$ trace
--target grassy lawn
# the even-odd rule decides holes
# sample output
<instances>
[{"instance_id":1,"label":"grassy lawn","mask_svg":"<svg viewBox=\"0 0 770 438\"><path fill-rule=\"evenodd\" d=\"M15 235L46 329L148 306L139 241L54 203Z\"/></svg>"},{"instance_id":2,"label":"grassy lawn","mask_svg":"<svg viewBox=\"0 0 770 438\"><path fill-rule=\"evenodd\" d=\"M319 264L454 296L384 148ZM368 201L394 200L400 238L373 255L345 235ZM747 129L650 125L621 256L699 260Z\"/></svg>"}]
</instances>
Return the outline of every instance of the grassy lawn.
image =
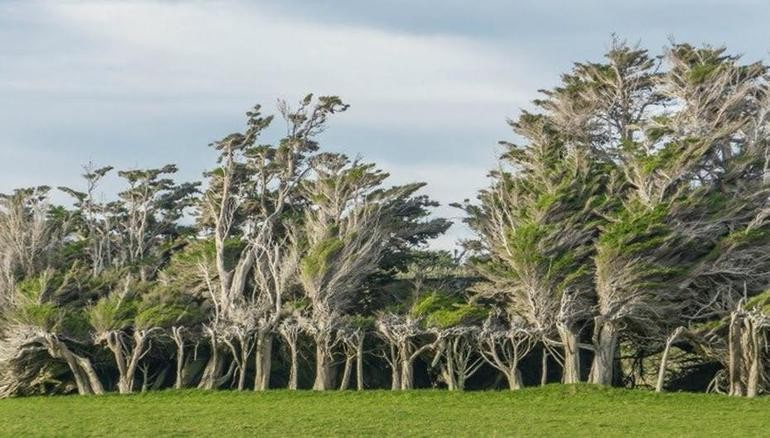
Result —
<instances>
[{"instance_id":1,"label":"grassy lawn","mask_svg":"<svg viewBox=\"0 0 770 438\"><path fill-rule=\"evenodd\" d=\"M427 390L398 393L383 391L328 393L273 391L261 393L174 391L125 396L83 397L75 396L41 397L0 400L0 434L7 436L277 436L311 435L316 436L532 436L770 436L770 398L750 400L700 394L663 394L596 387L555 385L513 392L481 392L453 393Z\"/></svg>"}]
</instances>

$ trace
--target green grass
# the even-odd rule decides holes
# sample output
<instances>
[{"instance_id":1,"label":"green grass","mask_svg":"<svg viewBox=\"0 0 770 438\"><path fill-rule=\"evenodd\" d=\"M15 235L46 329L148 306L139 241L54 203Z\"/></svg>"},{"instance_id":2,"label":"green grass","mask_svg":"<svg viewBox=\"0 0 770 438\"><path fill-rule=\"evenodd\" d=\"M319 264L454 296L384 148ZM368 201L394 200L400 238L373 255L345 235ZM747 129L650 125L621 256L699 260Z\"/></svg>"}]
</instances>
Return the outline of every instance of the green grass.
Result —
<instances>
[{"instance_id":1,"label":"green grass","mask_svg":"<svg viewBox=\"0 0 770 438\"><path fill-rule=\"evenodd\" d=\"M262 393L171 391L125 396L82 397L74 396L36 397L0 400L0 434L7 436L295 436L659 436L757 436L770 434L770 398L751 400L701 394L656 394L648 392L583 386L554 385L515 392L481 392L451 393L444 391L421 390L402 393L383 391L329 393L273 391Z\"/></svg>"}]
</instances>

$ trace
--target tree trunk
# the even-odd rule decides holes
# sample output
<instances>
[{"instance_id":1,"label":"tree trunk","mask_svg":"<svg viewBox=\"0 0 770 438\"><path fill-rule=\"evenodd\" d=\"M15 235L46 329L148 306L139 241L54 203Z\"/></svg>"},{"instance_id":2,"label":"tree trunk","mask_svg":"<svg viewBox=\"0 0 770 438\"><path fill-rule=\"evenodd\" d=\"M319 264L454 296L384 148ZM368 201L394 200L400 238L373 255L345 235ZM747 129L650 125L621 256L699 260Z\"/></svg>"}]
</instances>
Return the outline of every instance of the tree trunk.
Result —
<instances>
[{"instance_id":1,"label":"tree trunk","mask_svg":"<svg viewBox=\"0 0 770 438\"><path fill-rule=\"evenodd\" d=\"M683 329L678 327L667 340L661 359L657 382L656 387L656 392L662 392L665 378L666 369L671 347L681 333Z\"/></svg>"},{"instance_id":2,"label":"tree trunk","mask_svg":"<svg viewBox=\"0 0 770 438\"><path fill-rule=\"evenodd\" d=\"M744 337L746 346L744 348L748 362L748 372L746 390L746 396L752 398L757 396L759 392L760 379L761 375L761 351L762 345L760 341L760 331L751 319L746 319L745 333Z\"/></svg>"},{"instance_id":3,"label":"tree trunk","mask_svg":"<svg viewBox=\"0 0 770 438\"><path fill-rule=\"evenodd\" d=\"M298 357L296 341L289 344L290 354L290 369L288 385L288 389L293 390L298 390Z\"/></svg>"},{"instance_id":4,"label":"tree trunk","mask_svg":"<svg viewBox=\"0 0 770 438\"><path fill-rule=\"evenodd\" d=\"M360 391L364 390L364 381L363 374L364 366L363 357L364 337L362 334L358 340L356 354L356 382L357 390Z\"/></svg>"},{"instance_id":5,"label":"tree trunk","mask_svg":"<svg viewBox=\"0 0 770 438\"><path fill-rule=\"evenodd\" d=\"M566 326L560 326L558 330L563 346L564 361L563 370L562 383L569 384L580 383L581 367L579 343L579 339L578 335L572 327Z\"/></svg>"},{"instance_id":6,"label":"tree trunk","mask_svg":"<svg viewBox=\"0 0 770 438\"><path fill-rule=\"evenodd\" d=\"M547 384L548 372L548 352L544 347L542 351L541 362L541 386L545 386Z\"/></svg>"},{"instance_id":7,"label":"tree trunk","mask_svg":"<svg viewBox=\"0 0 770 438\"><path fill-rule=\"evenodd\" d=\"M511 372L505 374L510 390L517 390L521 389L523 385L522 382L521 372L514 366Z\"/></svg>"},{"instance_id":8,"label":"tree trunk","mask_svg":"<svg viewBox=\"0 0 770 438\"><path fill-rule=\"evenodd\" d=\"M614 364L618 341L617 334L617 330L611 322L601 322L597 321L595 329L594 342L595 353L591 373L591 383L603 385L612 385L614 374Z\"/></svg>"},{"instance_id":9,"label":"tree trunk","mask_svg":"<svg viewBox=\"0 0 770 438\"><path fill-rule=\"evenodd\" d=\"M87 379L92 393L99 395L104 394L104 390L102 385L95 371L91 362L88 358L79 356L73 354L77 362Z\"/></svg>"},{"instance_id":10,"label":"tree trunk","mask_svg":"<svg viewBox=\"0 0 770 438\"><path fill-rule=\"evenodd\" d=\"M339 390L343 391L348 389L351 375L354 358L353 356L348 356L345 362L343 374L339 386Z\"/></svg>"},{"instance_id":11,"label":"tree trunk","mask_svg":"<svg viewBox=\"0 0 770 438\"><path fill-rule=\"evenodd\" d=\"M244 336L239 336L240 352L233 351L233 355L240 353L238 379L237 390L242 391L245 389L246 379L248 368L249 345L250 341Z\"/></svg>"},{"instance_id":12,"label":"tree trunk","mask_svg":"<svg viewBox=\"0 0 770 438\"><path fill-rule=\"evenodd\" d=\"M331 359L326 347L327 344L325 339L321 338L316 338L316 366L315 379L313 387L313 390L321 391L329 389L332 387L331 380Z\"/></svg>"},{"instance_id":13,"label":"tree trunk","mask_svg":"<svg viewBox=\"0 0 770 438\"><path fill-rule=\"evenodd\" d=\"M455 365L453 352L451 344L445 346L446 350L446 363L444 372L447 385L449 391L455 391L457 388L455 377Z\"/></svg>"},{"instance_id":14,"label":"tree trunk","mask_svg":"<svg viewBox=\"0 0 770 438\"><path fill-rule=\"evenodd\" d=\"M185 361L184 352L184 342L177 342L176 373L175 386L174 384L175 389L182 389L183 385L183 381L184 359Z\"/></svg>"},{"instance_id":15,"label":"tree trunk","mask_svg":"<svg viewBox=\"0 0 770 438\"><path fill-rule=\"evenodd\" d=\"M390 347L391 373L391 390L397 390L401 389L401 371L399 354L397 353L397 349L392 343L388 346Z\"/></svg>"},{"instance_id":16,"label":"tree trunk","mask_svg":"<svg viewBox=\"0 0 770 438\"><path fill-rule=\"evenodd\" d=\"M742 396L746 393L743 383L743 355L741 337L741 333L742 319L737 312L732 312L730 320L728 339L728 362L729 384L729 395L736 396Z\"/></svg>"},{"instance_id":17,"label":"tree trunk","mask_svg":"<svg viewBox=\"0 0 770 438\"><path fill-rule=\"evenodd\" d=\"M72 352L65 343L61 341L55 336L47 333L44 337L46 349L51 357L65 360L72 373L80 395L103 394L104 390L101 383L98 378L89 359L78 355Z\"/></svg>"},{"instance_id":18,"label":"tree trunk","mask_svg":"<svg viewBox=\"0 0 770 438\"><path fill-rule=\"evenodd\" d=\"M255 391L263 391L268 389L272 362L272 336L270 333L260 332L257 336L257 341L255 357Z\"/></svg>"},{"instance_id":19,"label":"tree trunk","mask_svg":"<svg viewBox=\"0 0 770 438\"><path fill-rule=\"evenodd\" d=\"M219 383L219 379L222 373L223 368L223 364L220 358L219 344L212 333L210 338L211 346L211 356L210 356L198 386L201 389L205 389L209 390L217 388Z\"/></svg>"},{"instance_id":20,"label":"tree trunk","mask_svg":"<svg viewBox=\"0 0 770 438\"><path fill-rule=\"evenodd\" d=\"M133 338L134 344L126 369L126 374L121 380L122 389L121 393L128 394L133 392L136 372L140 361L144 354L144 346L148 335L146 331L142 330L134 331Z\"/></svg>"},{"instance_id":21,"label":"tree trunk","mask_svg":"<svg viewBox=\"0 0 770 438\"><path fill-rule=\"evenodd\" d=\"M401 361L400 370L401 372L399 380L400 380L400 390L408 390L413 389L414 382L413 373L413 362L409 357Z\"/></svg>"}]
</instances>

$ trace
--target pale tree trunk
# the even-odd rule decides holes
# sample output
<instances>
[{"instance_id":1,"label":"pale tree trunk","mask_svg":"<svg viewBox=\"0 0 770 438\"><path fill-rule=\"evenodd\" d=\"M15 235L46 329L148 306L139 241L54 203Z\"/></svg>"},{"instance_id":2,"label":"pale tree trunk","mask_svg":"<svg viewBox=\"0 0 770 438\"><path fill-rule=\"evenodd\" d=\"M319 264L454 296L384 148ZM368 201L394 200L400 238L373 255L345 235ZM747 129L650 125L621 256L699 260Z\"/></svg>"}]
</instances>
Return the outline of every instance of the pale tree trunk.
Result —
<instances>
[{"instance_id":1,"label":"pale tree trunk","mask_svg":"<svg viewBox=\"0 0 770 438\"><path fill-rule=\"evenodd\" d=\"M348 356L345 361L343 373L340 381L339 390L343 391L348 389L353 366L353 362L356 357Z\"/></svg>"},{"instance_id":2,"label":"pale tree trunk","mask_svg":"<svg viewBox=\"0 0 770 438\"><path fill-rule=\"evenodd\" d=\"M683 327L679 327L668 337L661 359L656 387L656 392L662 392L663 388L669 355L671 346L677 339L681 334L683 330Z\"/></svg>"},{"instance_id":3,"label":"pale tree trunk","mask_svg":"<svg viewBox=\"0 0 770 438\"><path fill-rule=\"evenodd\" d=\"M223 370L223 363L220 359L220 346L215 333L211 330L209 330L209 334L211 346L211 354L202 375L198 388L210 390L219 387L219 380Z\"/></svg>"},{"instance_id":4,"label":"pale tree trunk","mask_svg":"<svg viewBox=\"0 0 770 438\"><path fill-rule=\"evenodd\" d=\"M298 346L299 326L297 325L286 322L279 326L279 332L286 342L288 346L290 359L290 367L288 383L288 389L293 390L298 390Z\"/></svg>"},{"instance_id":5,"label":"pale tree trunk","mask_svg":"<svg viewBox=\"0 0 770 438\"><path fill-rule=\"evenodd\" d=\"M414 382L413 369L413 361L408 358L406 360L402 360L400 367L401 374L399 378L401 390L408 390L413 389Z\"/></svg>"},{"instance_id":6,"label":"pale tree trunk","mask_svg":"<svg viewBox=\"0 0 770 438\"><path fill-rule=\"evenodd\" d=\"M612 322L601 322L597 320L596 323L594 339L594 347L595 353L591 373L590 383L604 385L612 385L614 374L614 363L617 350L618 338L617 330Z\"/></svg>"},{"instance_id":7,"label":"pale tree trunk","mask_svg":"<svg viewBox=\"0 0 770 438\"><path fill-rule=\"evenodd\" d=\"M237 336L239 348L236 348L231 341L227 340L224 341L229 347L237 364L238 370L237 390L241 391L245 390L248 367L248 361L253 345L251 337L247 333L241 332Z\"/></svg>"},{"instance_id":8,"label":"pale tree trunk","mask_svg":"<svg viewBox=\"0 0 770 438\"><path fill-rule=\"evenodd\" d=\"M61 341L53 335L48 334L44 336L46 349L51 357L64 360L72 373L80 395L89 395L93 394L100 395L104 393L104 389L93 368L92 364L88 358L82 357L72 352L65 343Z\"/></svg>"},{"instance_id":9,"label":"pale tree trunk","mask_svg":"<svg viewBox=\"0 0 770 438\"><path fill-rule=\"evenodd\" d=\"M442 367L442 374L449 391L453 391L457 390L457 384L455 378L455 372L454 367L455 363L453 355L453 350L451 346L447 344L452 341L447 341L444 346L446 355L446 363Z\"/></svg>"},{"instance_id":10,"label":"pale tree trunk","mask_svg":"<svg viewBox=\"0 0 770 438\"><path fill-rule=\"evenodd\" d=\"M761 374L762 344L760 338L760 331L751 318L745 318L744 349L748 363L748 372L746 390L746 396L752 398L757 396L759 392Z\"/></svg>"},{"instance_id":11,"label":"pale tree trunk","mask_svg":"<svg viewBox=\"0 0 770 438\"><path fill-rule=\"evenodd\" d=\"M112 351L119 373L118 389L121 394L129 394L133 392L136 372L140 360L144 355L144 346L147 336L147 332L143 330L134 331L133 338L133 346L127 358L123 340L122 338L123 334L117 331L109 332L106 337L108 348Z\"/></svg>"},{"instance_id":12,"label":"pale tree trunk","mask_svg":"<svg viewBox=\"0 0 770 438\"><path fill-rule=\"evenodd\" d=\"M289 376L288 389L293 390L298 390L298 355L296 342L289 345L290 351L290 372Z\"/></svg>"},{"instance_id":13,"label":"pale tree trunk","mask_svg":"<svg viewBox=\"0 0 770 438\"><path fill-rule=\"evenodd\" d=\"M75 355L76 360L79 366L86 378L90 387L90 389L93 394L100 395L104 393L103 387L93 367L91 362L88 358Z\"/></svg>"},{"instance_id":14,"label":"pale tree trunk","mask_svg":"<svg viewBox=\"0 0 770 438\"><path fill-rule=\"evenodd\" d=\"M390 354L391 376L391 390L397 390L401 389L402 385L401 380L401 360L399 356L397 347L391 343L389 347L390 347Z\"/></svg>"},{"instance_id":15,"label":"pale tree trunk","mask_svg":"<svg viewBox=\"0 0 770 438\"><path fill-rule=\"evenodd\" d=\"M402 343L400 350L400 375L399 379L400 383L400 389L405 390L413 389L414 385L414 362L424 353L431 348L433 348L433 344L427 344L420 347L415 350L413 345L407 340Z\"/></svg>"},{"instance_id":16,"label":"pale tree trunk","mask_svg":"<svg viewBox=\"0 0 770 438\"><path fill-rule=\"evenodd\" d=\"M746 393L743 381L743 354L741 334L742 319L737 312L732 312L730 320L728 339L728 362L729 384L729 395L736 396L742 396Z\"/></svg>"},{"instance_id":17,"label":"pale tree trunk","mask_svg":"<svg viewBox=\"0 0 770 438\"><path fill-rule=\"evenodd\" d=\"M520 390L523 386L521 372L514 366L513 370L503 374L505 374L510 390Z\"/></svg>"},{"instance_id":18,"label":"pale tree trunk","mask_svg":"<svg viewBox=\"0 0 770 438\"><path fill-rule=\"evenodd\" d=\"M549 355L547 349L543 348L541 360L541 386L545 386L547 384L548 370L548 357Z\"/></svg>"},{"instance_id":19,"label":"pale tree trunk","mask_svg":"<svg viewBox=\"0 0 770 438\"><path fill-rule=\"evenodd\" d=\"M255 391L263 391L268 389L269 385L272 361L272 345L273 339L271 334L262 331L258 334L257 341L255 359Z\"/></svg>"},{"instance_id":20,"label":"pale tree trunk","mask_svg":"<svg viewBox=\"0 0 770 438\"><path fill-rule=\"evenodd\" d=\"M529 338L518 338L514 335L508 335L502 338L494 335L494 334L481 335L479 342L478 350L483 360L491 366L501 372L507 381L510 390L518 390L523 386L520 372L518 366L521 357L529 352L532 345Z\"/></svg>"},{"instance_id":21,"label":"pale tree trunk","mask_svg":"<svg viewBox=\"0 0 770 438\"><path fill-rule=\"evenodd\" d=\"M333 388L332 387L331 355L329 345L330 343L325 334L316 337L316 369L313 390L321 391Z\"/></svg>"},{"instance_id":22,"label":"pale tree trunk","mask_svg":"<svg viewBox=\"0 0 770 438\"><path fill-rule=\"evenodd\" d=\"M357 342L356 359L356 387L358 391L364 390L364 379L363 375L364 367L363 357L364 339L363 335L359 337Z\"/></svg>"},{"instance_id":23,"label":"pale tree trunk","mask_svg":"<svg viewBox=\"0 0 770 438\"><path fill-rule=\"evenodd\" d=\"M182 328L178 327L172 327L172 337L177 347L176 358L176 376L174 388L177 389L182 389L184 383L183 372L184 374L185 351L184 339L183 337Z\"/></svg>"},{"instance_id":24,"label":"pale tree trunk","mask_svg":"<svg viewBox=\"0 0 770 438\"><path fill-rule=\"evenodd\" d=\"M579 339L578 335L573 328L565 325L560 325L558 330L563 347L564 360L563 361L563 370L562 383L569 384L580 383L581 369L580 354Z\"/></svg>"}]
</instances>

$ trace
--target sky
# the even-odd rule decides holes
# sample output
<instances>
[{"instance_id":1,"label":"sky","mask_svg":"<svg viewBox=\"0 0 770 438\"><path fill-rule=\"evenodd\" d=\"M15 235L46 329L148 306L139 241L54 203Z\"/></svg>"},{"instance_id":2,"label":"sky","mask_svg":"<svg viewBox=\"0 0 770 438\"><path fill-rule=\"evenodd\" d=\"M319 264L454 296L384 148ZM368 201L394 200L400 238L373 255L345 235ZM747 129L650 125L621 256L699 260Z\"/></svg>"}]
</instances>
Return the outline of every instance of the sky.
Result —
<instances>
[{"instance_id":1,"label":"sky","mask_svg":"<svg viewBox=\"0 0 770 438\"><path fill-rule=\"evenodd\" d=\"M460 213L447 204L476 196L501 151L496 142L513 138L505 120L516 117L542 89L552 87L574 61L600 60L614 34L658 54L672 41L725 46L749 60L769 60L770 3L762 0L607 0L473 1L438 0L238 1L70 1L0 0L0 193L31 184L81 186L81 166L89 161L122 169L179 164L178 180L198 180L215 158L207 144L243 128L245 111L258 102L271 113L278 98L296 102L308 93L339 96L352 107L333 118L320 139L325 150L342 152L375 162L390 173L393 184L419 180L428 183L425 192L443 204L435 213L458 221ZM450 250L457 240L468 236L468 230L459 224L431 245ZM263 141L279 138L285 126L276 122ZM116 188L114 180L104 183L105 197Z\"/></svg>"}]
</instances>

